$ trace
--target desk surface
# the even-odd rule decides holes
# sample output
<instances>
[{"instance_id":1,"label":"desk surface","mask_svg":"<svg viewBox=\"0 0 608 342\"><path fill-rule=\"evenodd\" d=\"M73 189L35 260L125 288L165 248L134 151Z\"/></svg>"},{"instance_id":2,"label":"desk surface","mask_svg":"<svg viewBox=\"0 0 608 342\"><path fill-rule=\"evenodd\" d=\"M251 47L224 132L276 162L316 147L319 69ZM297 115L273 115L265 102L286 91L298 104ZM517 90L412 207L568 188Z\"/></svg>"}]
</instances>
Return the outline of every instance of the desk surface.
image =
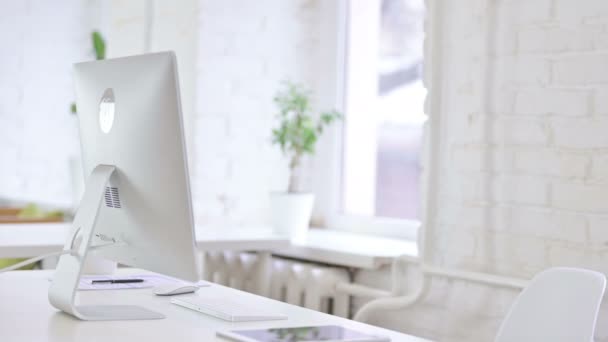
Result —
<instances>
[{"instance_id":1,"label":"desk surface","mask_svg":"<svg viewBox=\"0 0 608 342\"><path fill-rule=\"evenodd\" d=\"M0 275L0 341L57 341L66 342L75 341L128 342L139 341L143 342L156 341L189 341L204 342L225 340L215 337L216 332L220 330L335 324L342 325L362 331L391 337L391 341L414 342L421 342L426 340L325 314L217 285L199 289L200 294L239 300L270 310L286 314L290 319L282 321L264 322L231 323L171 304L168 297L153 296L150 289L103 291L89 291L78 293L82 304L131 304L143 306L165 314L167 318L162 320L139 321L91 322L81 321L59 312L48 303L47 294L51 271L18 271ZM141 270L125 269L123 273L141 273Z\"/></svg>"}]
</instances>

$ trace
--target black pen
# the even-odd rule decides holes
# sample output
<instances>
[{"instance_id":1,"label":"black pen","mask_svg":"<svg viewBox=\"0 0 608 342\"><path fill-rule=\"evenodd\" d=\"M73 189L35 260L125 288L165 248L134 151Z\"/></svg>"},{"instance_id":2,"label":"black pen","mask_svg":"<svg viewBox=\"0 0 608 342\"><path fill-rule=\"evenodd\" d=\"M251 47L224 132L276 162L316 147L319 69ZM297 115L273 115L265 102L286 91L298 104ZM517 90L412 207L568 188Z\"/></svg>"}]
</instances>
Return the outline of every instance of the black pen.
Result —
<instances>
[{"instance_id":1,"label":"black pen","mask_svg":"<svg viewBox=\"0 0 608 342\"><path fill-rule=\"evenodd\" d=\"M140 283L144 281L143 279L115 279L113 280L94 280L93 279L92 284L98 284L103 283L114 284L133 283Z\"/></svg>"}]
</instances>

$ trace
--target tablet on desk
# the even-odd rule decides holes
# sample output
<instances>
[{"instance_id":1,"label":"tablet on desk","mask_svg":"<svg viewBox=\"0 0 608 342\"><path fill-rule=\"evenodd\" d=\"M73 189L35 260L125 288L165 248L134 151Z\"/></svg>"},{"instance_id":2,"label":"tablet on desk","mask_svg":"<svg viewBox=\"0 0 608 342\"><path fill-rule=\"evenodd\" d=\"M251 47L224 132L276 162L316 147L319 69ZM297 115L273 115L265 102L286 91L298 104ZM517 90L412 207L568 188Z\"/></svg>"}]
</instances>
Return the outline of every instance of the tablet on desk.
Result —
<instances>
[{"instance_id":1,"label":"tablet on desk","mask_svg":"<svg viewBox=\"0 0 608 342\"><path fill-rule=\"evenodd\" d=\"M315 342L319 341L330 342L389 342L391 338L380 336L372 335L349 329L339 326L329 325L327 326L318 326L300 327L280 328L241 330L218 332L217 335L238 342Z\"/></svg>"}]
</instances>

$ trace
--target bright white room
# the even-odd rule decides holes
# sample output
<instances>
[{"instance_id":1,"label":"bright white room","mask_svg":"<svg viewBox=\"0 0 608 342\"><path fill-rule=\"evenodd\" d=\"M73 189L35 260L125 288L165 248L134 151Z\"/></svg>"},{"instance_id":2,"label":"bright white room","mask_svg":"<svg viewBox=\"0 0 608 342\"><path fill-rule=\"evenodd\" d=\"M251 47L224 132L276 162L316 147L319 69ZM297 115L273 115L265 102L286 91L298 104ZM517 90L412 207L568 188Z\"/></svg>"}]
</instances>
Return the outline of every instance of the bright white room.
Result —
<instances>
[{"instance_id":1,"label":"bright white room","mask_svg":"<svg viewBox=\"0 0 608 342\"><path fill-rule=\"evenodd\" d=\"M608 303L603 300L608 266L608 0L177 0L57 0L0 1L0 341L260 341L299 341L608 342Z\"/></svg>"}]
</instances>

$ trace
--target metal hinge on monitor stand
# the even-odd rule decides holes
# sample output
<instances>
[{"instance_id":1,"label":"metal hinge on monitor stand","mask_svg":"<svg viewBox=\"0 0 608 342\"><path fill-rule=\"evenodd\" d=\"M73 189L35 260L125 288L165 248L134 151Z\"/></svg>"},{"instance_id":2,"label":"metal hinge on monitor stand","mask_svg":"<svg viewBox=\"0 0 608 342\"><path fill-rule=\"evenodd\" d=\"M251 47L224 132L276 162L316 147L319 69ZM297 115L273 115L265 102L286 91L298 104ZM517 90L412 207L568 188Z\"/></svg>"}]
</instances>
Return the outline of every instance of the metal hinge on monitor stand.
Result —
<instances>
[{"instance_id":1,"label":"metal hinge on monitor stand","mask_svg":"<svg viewBox=\"0 0 608 342\"><path fill-rule=\"evenodd\" d=\"M49 291L49 301L56 308L83 320L136 320L159 319L164 318L164 315L137 306L123 305L96 305L80 306L76 305L75 296L86 257L90 248L101 206L105 196L106 186L116 167L109 165L98 165L88 178L84 194L73 222L73 235L68 238L64 246L64 251L73 251L60 257ZM80 242L75 245L76 239Z\"/></svg>"}]
</instances>

